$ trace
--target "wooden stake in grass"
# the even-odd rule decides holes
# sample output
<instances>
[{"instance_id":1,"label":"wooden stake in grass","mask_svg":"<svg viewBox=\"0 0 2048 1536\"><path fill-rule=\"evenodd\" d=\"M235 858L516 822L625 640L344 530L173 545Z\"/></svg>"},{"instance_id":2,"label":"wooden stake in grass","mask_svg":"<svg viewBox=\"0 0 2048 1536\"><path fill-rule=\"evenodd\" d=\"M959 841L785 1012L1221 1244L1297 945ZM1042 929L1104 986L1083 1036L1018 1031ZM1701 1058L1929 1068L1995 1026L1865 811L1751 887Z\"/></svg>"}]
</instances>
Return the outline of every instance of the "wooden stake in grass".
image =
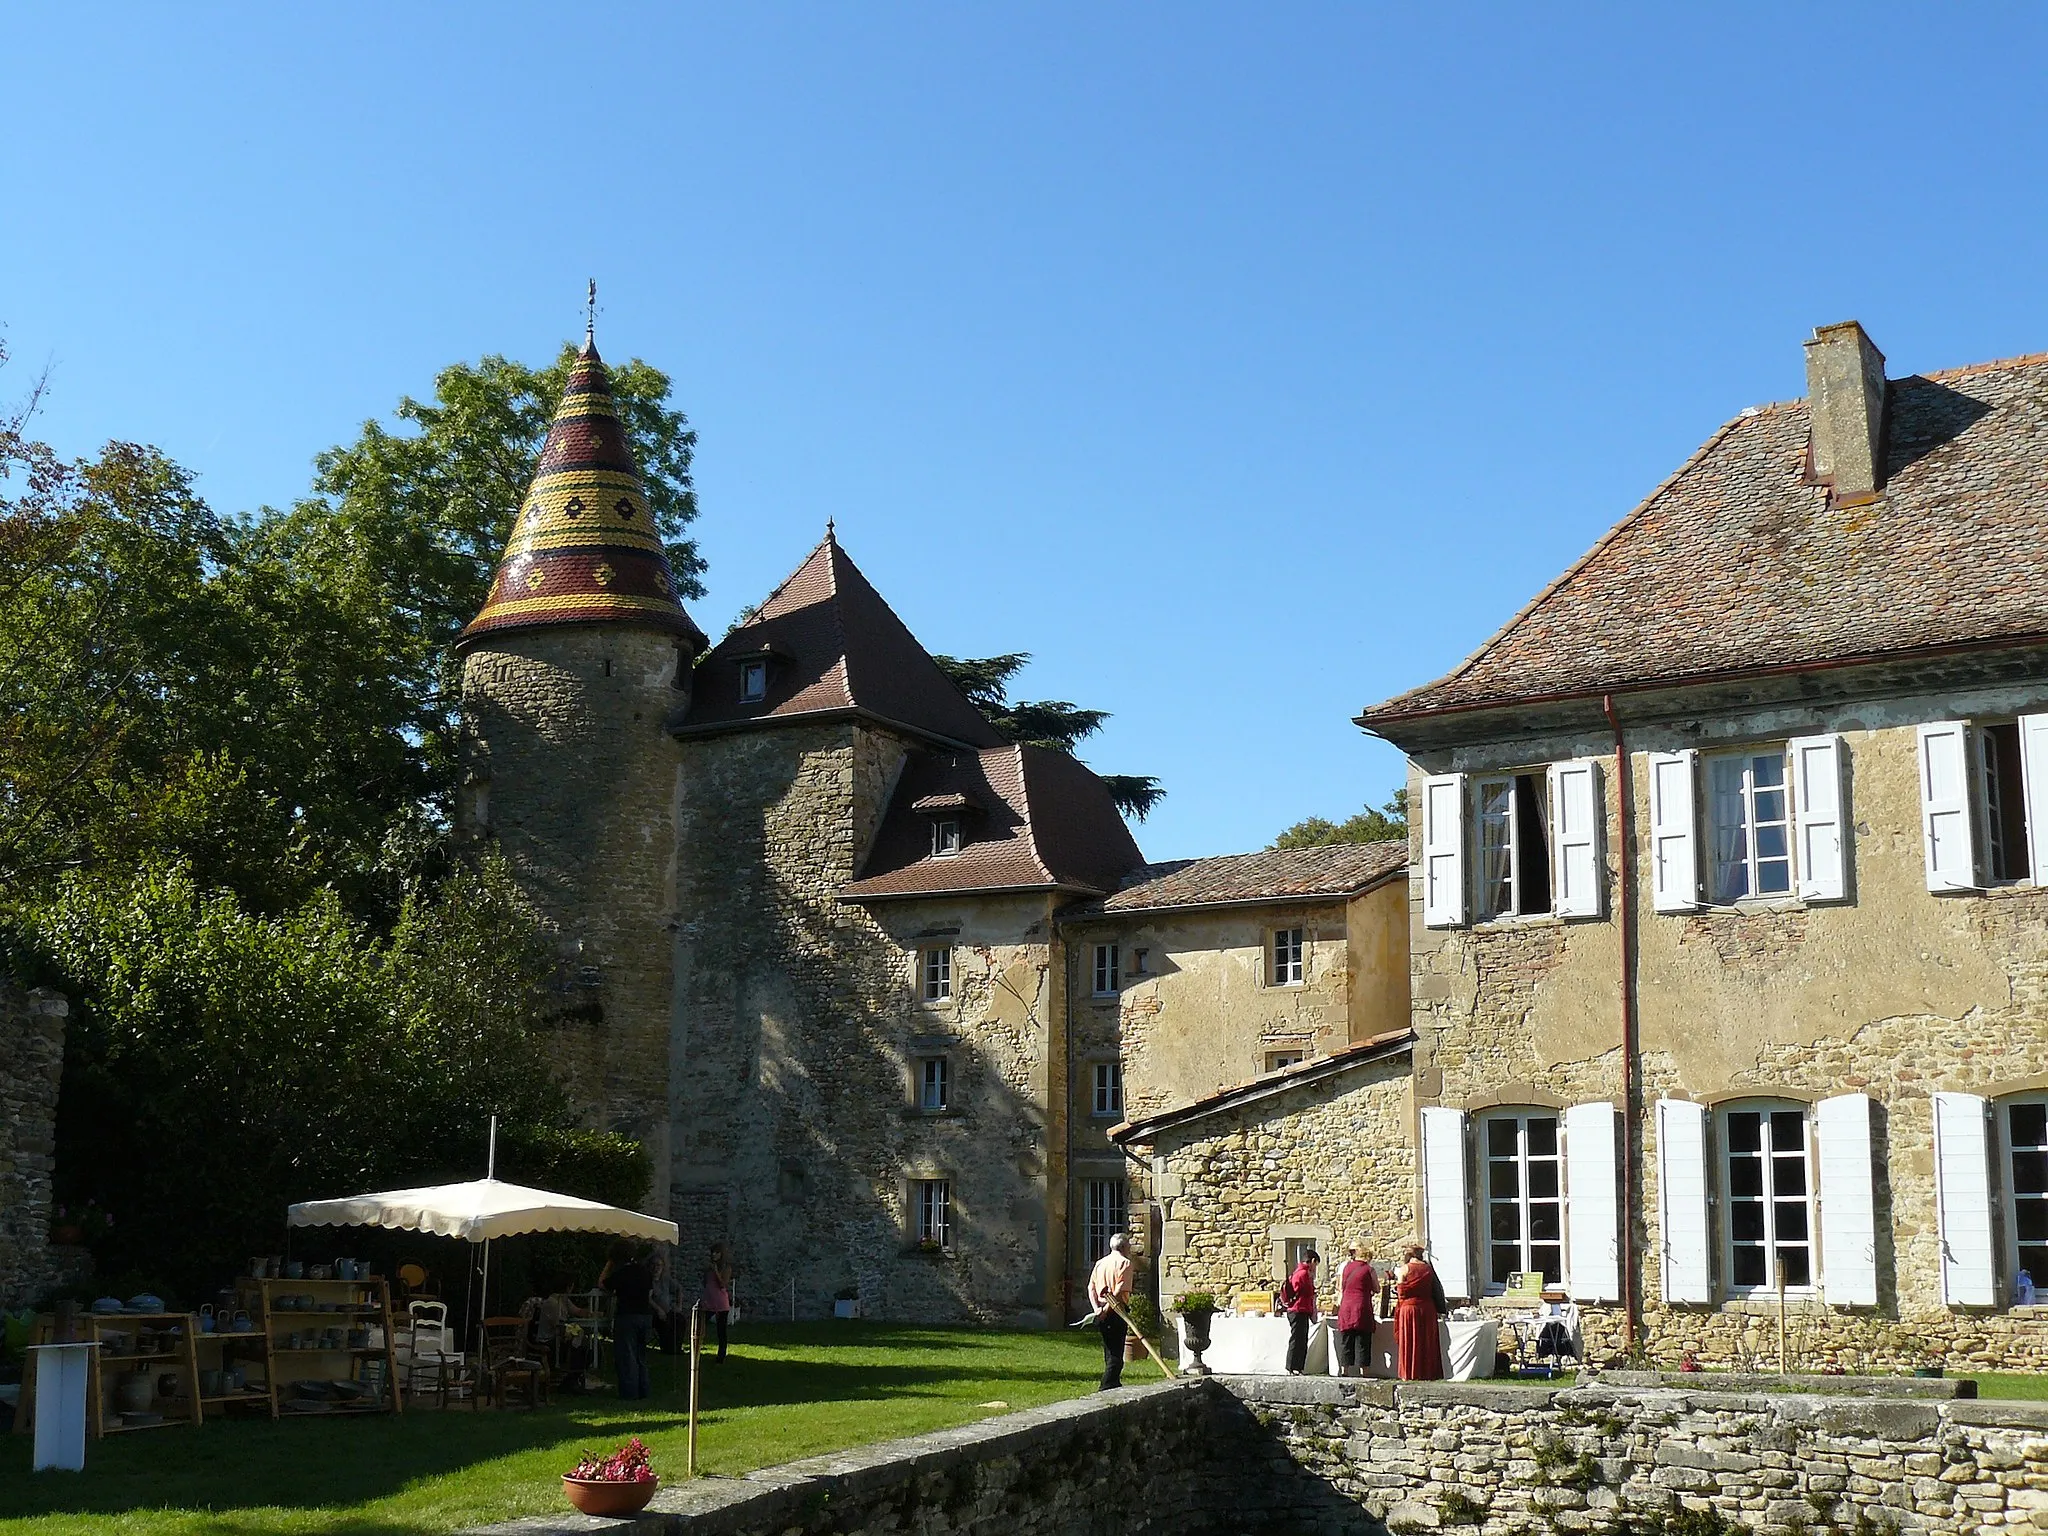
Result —
<instances>
[{"instance_id":1,"label":"wooden stake in grass","mask_svg":"<svg viewBox=\"0 0 2048 1536\"><path fill-rule=\"evenodd\" d=\"M686 1476L692 1479L696 1476L701 1332L701 1301L692 1304L690 1319L690 1347Z\"/></svg>"},{"instance_id":2,"label":"wooden stake in grass","mask_svg":"<svg viewBox=\"0 0 2048 1536\"><path fill-rule=\"evenodd\" d=\"M1162 1371L1167 1379L1175 1379L1177 1373L1168 1366L1155 1348L1133 1321L1120 1303L1112 1297L1106 1299L1108 1304L1125 1322L1133 1336L1137 1337L1147 1352Z\"/></svg>"}]
</instances>

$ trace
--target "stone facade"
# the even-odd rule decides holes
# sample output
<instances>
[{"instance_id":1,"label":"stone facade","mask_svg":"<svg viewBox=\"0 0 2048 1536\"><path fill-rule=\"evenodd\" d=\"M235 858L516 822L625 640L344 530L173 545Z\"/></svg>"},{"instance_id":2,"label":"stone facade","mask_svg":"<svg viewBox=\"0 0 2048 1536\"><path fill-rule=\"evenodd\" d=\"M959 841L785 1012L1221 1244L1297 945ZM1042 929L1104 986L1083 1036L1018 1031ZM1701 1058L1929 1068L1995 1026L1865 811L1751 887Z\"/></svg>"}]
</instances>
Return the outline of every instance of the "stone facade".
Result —
<instances>
[{"instance_id":1,"label":"stone facade","mask_svg":"<svg viewBox=\"0 0 2048 1536\"><path fill-rule=\"evenodd\" d=\"M39 1300L60 1261L71 1253L70 1267L75 1267L75 1251L53 1253L48 1239L53 1198L55 1116L59 1092L68 1004L61 996L45 989L27 990L0 974L0 1306L17 1306Z\"/></svg>"}]
</instances>

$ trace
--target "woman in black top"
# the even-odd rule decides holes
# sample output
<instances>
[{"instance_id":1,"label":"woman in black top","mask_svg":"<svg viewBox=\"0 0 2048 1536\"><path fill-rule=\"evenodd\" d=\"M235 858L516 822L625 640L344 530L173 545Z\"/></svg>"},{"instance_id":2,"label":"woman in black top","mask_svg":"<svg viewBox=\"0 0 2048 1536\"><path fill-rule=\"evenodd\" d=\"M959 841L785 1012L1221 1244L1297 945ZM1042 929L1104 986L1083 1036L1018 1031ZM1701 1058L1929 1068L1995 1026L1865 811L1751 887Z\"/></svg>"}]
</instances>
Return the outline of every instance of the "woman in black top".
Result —
<instances>
[{"instance_id":1,"label":"woman in black top","mask_svg":"<svg viewBox=\"0 0 2048 1536\"><path fill-rule=\"evenodd\" d=\"M644 1399L650 1396L647 1356L654 1318L652 1266L644 1255L636 1255L633 1245L622 1238L613 1244L608 1261L598 1280L601 1287L612 1293L615 1302L614 1345L620 1399Z\"/></svg>"}]
</instances>

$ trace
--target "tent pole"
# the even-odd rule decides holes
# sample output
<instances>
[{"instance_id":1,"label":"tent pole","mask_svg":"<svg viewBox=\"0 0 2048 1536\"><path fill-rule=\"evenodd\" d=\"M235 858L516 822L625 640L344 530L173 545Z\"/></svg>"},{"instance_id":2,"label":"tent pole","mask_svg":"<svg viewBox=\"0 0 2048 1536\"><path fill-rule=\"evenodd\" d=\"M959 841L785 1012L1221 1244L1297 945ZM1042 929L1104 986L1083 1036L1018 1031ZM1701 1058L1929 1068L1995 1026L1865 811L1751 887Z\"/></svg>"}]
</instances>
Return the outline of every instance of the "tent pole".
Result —
<instances>
[{"instance_id":1,"label":"tent pole","mask_svg":"<svg viewBox=\"0 0 2048 1536\"><path fill-rule=\"evenodd\" d=\"M494 1114L490 1116L487 1158L487 1179L495 1179L495 1156L497 1136L498 1116Z\"/></svg>"}]
</instances>

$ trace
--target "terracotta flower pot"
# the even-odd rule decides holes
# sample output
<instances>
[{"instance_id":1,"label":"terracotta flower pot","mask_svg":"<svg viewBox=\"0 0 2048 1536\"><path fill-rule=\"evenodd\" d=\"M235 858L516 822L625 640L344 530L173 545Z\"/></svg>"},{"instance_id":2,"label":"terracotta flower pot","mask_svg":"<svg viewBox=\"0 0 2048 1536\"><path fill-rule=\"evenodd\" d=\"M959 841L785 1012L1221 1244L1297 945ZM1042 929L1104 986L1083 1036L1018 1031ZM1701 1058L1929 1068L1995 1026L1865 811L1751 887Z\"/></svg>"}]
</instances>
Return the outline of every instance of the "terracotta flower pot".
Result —
<instances>
[{"instance_id":1,"label":"terracotta flower pot","mask_svg":"<svg viewBox=\"0 0 2048 1536\"><path fill-rule=\"evenodd\" d=\"M659 1487L659 1479L640 1482L603 1481L579 1479L564 1475L563 1482L565 1495L574 1508L588 1516L615 1517L637 1513L645 1507Z\"/></svg>"}]
</instances>

